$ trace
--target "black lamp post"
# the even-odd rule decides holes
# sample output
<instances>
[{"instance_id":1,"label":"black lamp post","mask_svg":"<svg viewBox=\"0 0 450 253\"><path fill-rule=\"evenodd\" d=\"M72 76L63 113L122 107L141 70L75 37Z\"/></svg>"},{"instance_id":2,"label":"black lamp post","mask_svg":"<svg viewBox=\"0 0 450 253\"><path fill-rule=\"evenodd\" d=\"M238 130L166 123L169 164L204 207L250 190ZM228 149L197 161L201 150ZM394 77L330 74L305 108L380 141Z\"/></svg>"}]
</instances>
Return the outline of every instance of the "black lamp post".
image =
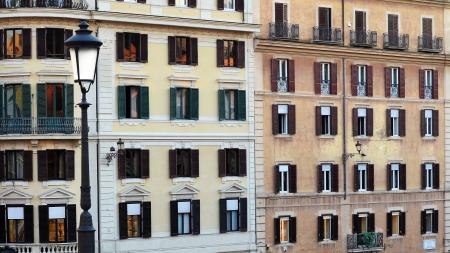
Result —
<instances>
[{"instance_id":1,"label":"black lamp post","mask_svg":"<svg viewBox=\"0 0 450 253\"><path fill-rule=\"evenodd\" d=\"M78 104L82 111L81 146L82 150L81 157L82 162L81 167L82 176L81 179L81 191L80 204L83 211L80 216L80 222L78 230L78 248L80 253L95 253L95 229L93 225L92 217L88 210L91 208L89 161L88 130L87 110L90 105L86 100L86 94L89 90L95 79L96 69L100 47L103 43L96 38L88 28L89 26L86 21L81 21L79 25L80 29L76 31L76 34L65 41L65 45L69 48L73 68L74 78L74 82L78 83L80 87L82 95L82 101Z\"/></svg>"}]
</instances>

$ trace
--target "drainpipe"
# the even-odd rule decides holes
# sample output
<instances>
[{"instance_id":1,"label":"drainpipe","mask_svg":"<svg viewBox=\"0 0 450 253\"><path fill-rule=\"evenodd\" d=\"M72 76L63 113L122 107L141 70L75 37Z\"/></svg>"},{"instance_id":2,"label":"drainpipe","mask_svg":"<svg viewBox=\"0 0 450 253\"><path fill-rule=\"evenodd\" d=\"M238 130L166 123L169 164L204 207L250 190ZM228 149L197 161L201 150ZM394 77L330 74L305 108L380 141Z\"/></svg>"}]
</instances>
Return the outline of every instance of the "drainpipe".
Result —
<instances>
[{"instance_id":1,"label":"drainpipe","mask_svg":"<svg viewBox=\"0 0 450 253\"><path fill-rule=\"evenodd\" d=\"M343 175L344 195L344 200L346 199L347 195L347 164L346 131L346 65L346 61L344 57L342 59L342 112L343 118L342 122L343 140L343 152L342 156L343 168ZM345 19L344 10L344 0L341 0L342 18L342 37L344 47L345 45L345 34L344 30L345 28L345 24L344 17Z\"/></svg>"},{"instance_id":2,"label":"drainpipe","mask_svg":"<svg viewBox=\"0 0 450 253\"><path fill-rule=\"evenodd\" d=\"M96 161L97 165L96 167L97 169L96 174L97 172L97 231L98 249L98 253L101 253L100 228L99 223L100 225L100 193L99 189L100 181L99 175L100 157L100 149L99 128L99 121L98 116L99 118L98 105L98 94L99 90L98 85L98 65L96 67L96 71L95 75L96 77L95 81L96 95L95 105L96 111L96 122L97 144L97 157ZM97 24L96 33L96 37L98 37L99 31L98 25ZM97 11L97 0L95 0L96 9ZM98 60L97 63L98 64Z\"/></svg>"}]
</instances>

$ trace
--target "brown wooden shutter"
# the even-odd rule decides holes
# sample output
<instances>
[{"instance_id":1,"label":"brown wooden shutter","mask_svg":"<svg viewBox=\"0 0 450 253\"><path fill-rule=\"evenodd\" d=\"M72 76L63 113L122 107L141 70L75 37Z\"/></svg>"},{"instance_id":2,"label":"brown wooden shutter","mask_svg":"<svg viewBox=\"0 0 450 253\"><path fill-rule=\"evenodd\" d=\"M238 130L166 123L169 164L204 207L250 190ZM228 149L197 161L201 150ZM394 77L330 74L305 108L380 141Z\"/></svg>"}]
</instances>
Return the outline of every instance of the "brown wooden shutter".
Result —
<instances>
[{"instance_id":1,"label":"brown wooden shutter","mask_svg":"<svg viewBox=\"0 0 450 253\"><path fill-rule=\"evenodd\" d=\"M290 217L289 220L289 243L295 243L296 241L296 217Z\"/></svg>"},{"instance_id":2,"label":"brown wooden shutter","mask_svg":"<svg viewBox=\"0 0 450 253\"><path fill-rule=\"evenodd\" d=\"M148 35L146 34L140 34L140 62L147 63L148 61ZM141 1L146 1L144 0L143 0Z\"/></svg>"},{"instance_id":3,"label":"brown wooden shutter","mask_svg":"<svg viewBox=\"0 0 450 253\"><path fill-rule=\"evenodd\" d=\"M432 110L432 126L433 136L439 136L439 111L437 110Z\"/></svg>"},{"instance_id":4,"label":"brown wooden shutter","mask_svg":"<svg viewBox=\"0 0 450 253\"><path fill-rule=\"evenodd\" d=\"M390 109L386 109L386 135L387 137L391 137L392 136L392 132L391 115L391 111Z\"/></svg>"},{"instance_id":5,"label":"brown wooden shutter","mask_svg":"<svg viewBox=\"0 0 450 253\"><path fill-rule=\"evenodd\" d=\"M390 212L388 212L386 216L387 225L386 226L386 235L387 237L391 237L392 235L392 213Z\"/></svg>"},{"instance_id":6,"label":"brown wooden shutter","mask_svg":"<svg viewBox=\"0 0 450 253\"><path fill-rule=\"evenodd\" d=\"M330 112L331 118L331 135L337 135L338 131L338 112L337 107L331 107L331 114Z\"/></svg>"},{"instance_id":7,"label":"brown wooden shutter","mask_svg":"<svg viewBox=\"0 0 450 253\"><path fill-rule=\"evenodd\" d=\"M324 229L323 224L323 218L322 216L318 216L317 225L317 233L318 241L320 242L324 240L323 227Z\"/></svg>"},{"instance_id":8,"label":"brown wooden shutter","mask_svg":"<svg viewBox=\"0 0 450 253\"><path fill-rule=\"evenodd\" d=\"M353 96L357 96L358 77L358 66L356 65L351 65L351 95Z\"/></svg>"},{"instance_id":9,"label":"brown wooden shutter","mask_svg":"<svg viewBox=\"0 0 450 253\"><path fill-rule=\"evenodd\" d=\"M278 117L278 105L272 105L272 129L273 135L277 135L281 132L279 130Z\"/></svg>"},{"instance_id":10,"label":"brown wooden shutter","mask_svg":"<svg viewBox=\"0 0 450 253\"><path fill-rule=\"evenodd\" d=\"M363 11L355 11L355 30L358 32L365 32L366 28L366 13Z\"/></svg>"},{"instance_id":11,"label":"brown wooden shutter","mask_svg":"<svg viewBox=\"0 0 450 253\"><path fill-rule=\"evenodd\" d=\"M238 41L237 43L238 45L237 64L238 62L237 67L241 68L245 68L245 60L246 60L245 56L246 52L245 47L245 42L243 41Z\"/></svg>"},{"instance_id":12,"label":"brown wooden shutter","mask_svg":"<svg viewBox=\"0 0 450 253\"><path fill-rule=\"evenodd\" d=\"M176 200L172 200L171 202L170 200L170 224L171 236L177 236L178 234L178 203Z\"/></svg>"},{"instance_id":13,"label":"brown wooden shutter","mask_svg":"<svg viewBox=\"0 0 450 253\"><path fill-rule=\"evenodd\" d=\"M65 40L69 39L73 34L73 30L69 29L65 29L64 32L65 36ZM64 48L65 59L70 59L70 51L68 47L66 45Z\"/></svg>"},{"instance_id":14,"label":"brown wooden shutter","mask_svg":"<svg viewBox=\"0 0 450 253\"><path fill-rule=\"evenodd\" d=\"M339 168L338 164L332 164L331 167L331 191L334 192L339 192Z\"/></svg>"},{"instance_id":15,"label":"brown wooden shutter","mask_svg":"<svg viewBox=\"0 0 450 253\"><path fill-rule=\"evenodd\" d=\"M195 149L191 149L191 176L194 177L199 177L199 150Z\"/></svg>"},{"instance_id":16,"label":"brown wooden shutter","mask_svg":"<svg viewBox=\"0 0 450 253\"><path fill-rule=\"evenodd\" d=\"M76 242L77 240L77 234L76 209L76 205L74 204L70 204L66 206L67 220L67 241L70 242Z\"/></svg>"},{"instance_id":17,"label":"brown wooden shutter","mask_svg":"<svg viewBox=\"0 0 450 253\"><path fill-rule=\"evenodd\" d=\"M322 165L318 165L316 166L317 174L317 192L320 193L323 191L323 184L324 184L323 180Z\"/></svg>"},{"instance_id":18,"label":"brown wooden shutter","mask_svg":"<svg viewBox=\"0 0 450 253\"><path fill-rule=\"evenodd\" d=\"M331 240L337 241L339 238L339 226L338 217L337 215L333 215L332 217L331 226Z\"/></svg>"},{"instance_id":19,"label":"brown wooden shutter","mask_svg":"<svg viewBox=\"0 0 450 253\"><path fill-rule=\"evenodd\" d=\"M169 150L169 176L170 178L174 178L177 177L177 150L175 149L171 150Z\"/></svg>"},{"instance_id":20,"label":"brown wooden shutter","mask_svg":"<svg viewBox=\"0 0 450 253\"><path fill-rule=\"evenodd\" d=\"M368 232L375 232L375 214L373 213L369 213L368 218Z\"/></svg>"},{"instance_id":21,"label":"brown wooden shutter","mask_svg":"<svg viewBox=\"0 0 450 253\"><path fill-rule=\"evenodd\" d=\"M143 202L142 205L142 237L145 238L150 238L151 236L151 202Z\"/></svg>"},{"instance_id":22,"label":"brown wooden shutter","mask_svg":"<svg viewBox=\"0 0 450 253\"><path fill-rule=\"evenodd\" d=\"M176 64L176 60L175 51L176 53L175 37L171 36L169 36L168 39L168 61L169 65L172 65Z\"/></svg>"},{"instance_id":23,"label":"brown wooden shutter","mask_svg":"<svg viewBox=\"0 0 450 253\"><path fill-rule=\"evenodd\" d=\"M392 84L391 75L391 68L389 67L385 67L385 97L390 97L391 95L391 82Z\"/></svg>"},{"instance_id":24,"label":"brown wooden shutter","mask_svg":"<svg viewBox=\"0 0 450 253\"><path fill-rule=\"evenodd\" d=\"M125 149L121 151L123 152L119 152L117 157L118 173L118 179L125 179L126 177L126 170L125 172L126 164L125 166L126 162L125 154L126 150Z\"/></svg>"},{"instance_id":25,"label":"brown wooden shutter","mask_svg":"<svg viewBox=\"0 0 450 253\"><path fill-rule=\"evenodd\" d=\"M400 164L399 167L400 183L400 190L406 190L406 182L407 178L406 171L406 164Z\"/></svg>"},{"instance_id":26,"label":"brown wooden shutter","mask_svg":"<svg viewBox=\"0 0 450 253\"><path fill-rule=\"evenodd\" d=\"M192 233L193 235L197 235L200 234L200 200L193 200L191 201L192 219Z\"/></svg>"},{"instance_id":27,"label":"brown wooden shutter","mask_svg":"<svg viewBox=\"0 0 450 253\"><path fill-rule=\"evenodd\" d=\"M122 239L127 239L128 237L128 230L127 219L128 221L127 212L127 203L119 203L118 208L119 206L119 237L122 241Z\"/></svg>"},{"instance_id":28,"label":"brown wooden shutter","mask_svg":"<svg viewBox=\"0 0 450 253\"><path fill-rule=\"evenodd\" d=\"M0 60L4 58L4 49L5 51L4 42L4 35L3 37L4 31L0 29Z\"/></svg>"},{"instance_id":29,"label":"brown wooden shutter","mask_svg":"<svg viewBox=\"0 0 450 253\"><path fill-rule=\"evenodd\" d=\"M278 218L274 218L274 244L280 244L280 219Z\"/></svg>"},{"instance_id":30,"label":"brown wooden shutter","mask_svg":"<svg viewBox=\"0 0 450 253\"><path fill-rule=\"evenodd\" d=\"M196 8L197 4L196 0L188 0L188 7L192 8Z\"/></svg>"},{"instance_id":31,"label":"brown wooden shutter","mask_svg":"<svg viewBox=\"0 0 450 253\"><path fill-rule=\"evenodd\" d=\"M400 68L399 71L399 97L401 98L405 98L405 70L404 68Z\"/></svg>"},{"instance_id":32,"label":"brown wooden shutter","mask_svg":"<svg viewBox=\"0 0 450 253\"><path fill-rule=\"evenodd\" d=\"M421 164L421 188L423 191L426 187L426 173L425 164Z\"/></svg>"},{"instance_id":33,"label":"brown wooden shutter","mask_svg":"<svg viewBox=\"0 0 450 253\"><path fill-rule=\"evenodd\" d=\"M432 33L432 18L422 18L422 33L423 37L430 39L431 39Z\"/></svg>"},{"instance_id":34,"label":"brown wooden shutter","mask_svg":"<svg viewBox=\"0 0 450 253\"><path fill-rule=\"evenodd\" d=\"M295 165L289 165L288 169L289 179L289 189L288 189L290 193L296 193L297 191L297 166Z\"/></svg>"},{"instance_id":35,"label":"brown wooden shutter","mask_svg":"<svg viewBox=\"0 0 450 253\"><path fill-rule=\"evenodd\" d=\"M367 96L372 97L373 95L373 66L366 66L367 76Z\"/></svg>"},{"instance_id":36,"label":"brown wooden shutter","mask_svg":"<svg viewBox=\"0 0 450 253\"><path fill-rule=\"evenodd\" d=\"M226 233L227 231L227 199L219 199L219 229L220 233Z\"/></svg>"},{"instance_id":37,"label":"brown wooden shutter","mask_svg":"<svg viewBox=\"0 0 450 253\"><path fill-rule=\"evenodd\" d=\"M405 229L405 217L406 219L405 214L405 212L400 212L399 223L399 235L405 235L406 230Z\"/></svg>"},{"instance_id":38,"label":"brown wooden shutter","mask_svg":"<svg viewBox=\"0 0 450 253\"><path fill-rule=\"evenodd\" d=\"M424 95L425 77L425 70L421 69L419 71L419 98L424 99L425 96Z\"/></svg>"},{"instance_id":39,"label":"brown wooden shutter","mask_svg":"<svg viewBox=\"0 0 450 253\"><path fill-rule=\"evenodd\" d=\"M218 163L219 177L225 177L226 175L226 150L222 149L219 149L218 152Z\"/></svg>"},{"instance_id":40,"label":"brown wooden shutter","mask_svg":"<svg viewBox=\"0 0 450 253\"><path fill-rule=\"evenodd\" d=\"M24 242L27 243L34 243L34 224L33 209L33 205L25 205L24 208L24 230L25 236L24 234L25 239ZM1 227L2 229L5 227ZM1 231L0 234L2 234Z\"/></svg>"},{"instance_id":41,"label":"brown wooden shutter","mask_svg":"<svg viewBox=\"0 0 450 253\"><path fill-rule=\"evenodd\" d=\"M425 221L426 217L425 219L426 215L426 210L422 210L421 213L421 234L425 234L426 232Z\"/></svg>"},{"instance_id":42,"label":"brown wooden shutter","mask_svg":"<svg viewBox=\"0 0 450 253\"><path fill-rule=\"evenodd\" d=\"M191 65L198 65L198 39L196 38L190 38L190 49L189 60Z\"/></svg>"},{"instance_id":43,"label":"brown wooden shutter","mask_svg":"<svg viewBox=\"0 0 450 253\"><path fill-rule=\"evenodd\" d=\"M373 136L373 123L374 125L373 118L373 110L372 108L368 108L366 109L367 115L367 136Z\"/></svg>"},{"instance_id":44,"label":"brown wooden shutter","mask_svg":"<svg viewBox=\"0 0 450 253\"><path fill-rule=\"evenodd\" d=\"M0 181L5 181L6 177L6 173L5 158L5 153L4 151L0 151Z\"/></svg>"},{"instance_id":45,"label":"brown wooden shutter","mask_svg":"<svg viewBox=\"0 0 450 253\"><path fill-rule=\"evenodd\" d=\"M388 191L391 191L392 189L392 173L391 164L387 164L386 171L386 186Z\"/></svg>"},{"instance_id":46,"label":"brown wooden shutter","mask_svg":"<svg viewBox=\"0 0 450 253\"><path fill-rule=\"evenodd\" d=\"M422 109L420 112L420 126L421 136L424 137L426 132L426 125L425 114L425 110Z\"/></svg>"},{"instance_id":47,"label":"brown wooden shutter","mask_svg":"<svg viewBox=\"0 0 450 253\"><path fill-rule=\"evenodd\" d=\"M355 234L359 234L360 231L359 220L358 214L352 214L352 233Z\"/></svg>"},{"instance_id":48,"label":"brown wooden shutter","mask_svg":"<svg viewBox=\"0 0 450 253\"><path fill-rule=\"evenodd\" d=\"M168 6L175 6L175 0L168 0Z\"/></svg>"},{"instance_id":49,"label":"brown wooden shutter","mask_svg":"<svg viewBox=\"0 0 450 253\"><path fill-rule=\"evenodd\" d=\"M440 187L440 173L439 164L435 163L434 165L433 163L433 189L439 189Z\"/></svg>"},{"instance_id":50,"label":"brown wooden shutter","mask_svg":"<svg viewBox=\"0 0 450 253\"><path fill-rule=\"evenodd\" d=\"M217 40L216 43L217 51L216 49L217 61L217 67L223 67L224 65L224 40Z\"/></svg>"},{"instance_id":51,"label":"brown wooden shutter","mask_svg":"<svg viewBox=\"0 0 450 253\"><path fill-rule=\"evenodd\" d=\"M42 243L48 243L49 241L49 236L48 219L49 215L48 210L48 205L40 205L39 208L39 214L38 212L39 218L39 242Z\"/></svg>"},{"instance_id":52,"label":"brown wooden shutter","mask_svg":"<svg viewBox=\"0 0 450 253\"><path fill-rule=\"evenodd\" d=\"M247 153L245 149L239 149L239 176L241 176L242 177L247 175Z\"/></svg>"},{"instance_id":53,"label":"brown wooden shutter","mask_svg":"<svg viewBox=\"0 0 450 253\"><path fill-rule=\"evenodd\" d=\"M335 63L331 63L330 66L331 71L330 73L331 77L331 81L330 94L335 95L337 95L337 64Z\"/></svg>"},{"instance_id":54,"label":"brown wooden shutter","mask_svg":"<svg viewBox=\"0 0 450 253\"><path fill-rule=\"evenodd\" d=\"M277 23L281 23L285 21L284 18L284 4L282 3L275 3L275 22Z\"/></svg>"},{"instance_id":55,"label":"brown wooden shutter","mask_svg":"<svg viewBox=\"0 0 450 253\"><path fill-rule=\"evenodd\" d=\"M33 151L24 151L24 160L23 164L24 174L24 180L27 181L33 181ZM0 152L0 156L2 155ZM2 166L1 163L0 166Z\"/></svg>"},{"instance_id":56,"label":"brown wooden shutter","mask_svg":"<svg viewBox=\"0 0 450 253\"><path fill-rule=\"evenodd\" d=\"M70 181L75 179L75 171L74 150L65 150L65 156L66 174L66 180Z\"/></svg>"},{"instance_id":57,"label":"brown wooden shutter","mask_svg":"<svg viewBox=\"0 0 450 253\"><path fill-rule=\"evenodd\" d=\"M22 32L23 46L23 50L22 57L26 59L30 59L31 57L31 46L32 42L31 35L31 29L23 29Z\"/></svg>"},{"instance_id":58,"label":"brown wooden shutter","mask_svg":"<svg viewBox=\"0 0 450 253\"><path fill-rule=\"evenodd\" d=\"M314 65L314 88L315 94L321 94L321 77L322 73L321 63L317 62L315 62Z\"/></svg>"},{"instance_id":59,"label":"brown wooden shutter","mask_svg":"<svg viewBox=\"0 0 450 253\"><path fill-rule=\"evenodd\" d=\"M240 198L239 201L239 230L242 232L246 232L247 230L247 224L248 220L247 211L247 198Z\"/></svg>"},{"instance_id":60,"label":"brown wooden shutter","mask_svg":"<svg viewBox=\"0 0 450 253\"><path fill-rule=\"evenodd\" d=\"M406 136L406 114L404 109L400 109L399 112L399 135L402 137Z\"/></svg>"},{"instance_id":61,"label":"brown wooden shutter","mask_svg":"<svg viewBox=\"0 0 450 253\"><path fill-rule=\"evenodd\" d=\"M432 98L434 99L438 99L439 81L438 74L438 70L433 70L432 73Z\"/></svg>"},{"instance_id":62,"label":"brown wooden shutter","mask_svg":"<svg viewBox=\"0 0 450 253\"><path fill-rule=\"evenodd\" d=\"M277 165L275 166L274 167L274 191L275 193L279 193L280 189L280 179L281 179L279 170L279 166Z\"/></svg>"},{"instance_id":63,"label":"brown wooden shutter","mask_svg":"<svg viewBox=\"0 0 450 253\"><path fill-rule=\"evenodd\" d=\"M235 10L239 12L243 12L244 10L244 0L235 0Z\"/></svg>"},{"instance_id":64,"label":"brown wooden shutter","mask_svg":"<svg viewBox=\"0 0 450 253\"><path fill-rule=\"evenodd\" d=\"M356 163L354 166L354 173L353 177L354 183L354 191L356 192L358 191L360 186L359 181L359 177L358 166Z\"/></svg>"},{"instance_id":65,"label":"brown wooden shutter","mask_svg":"<svg viewBox=\"0 0 450 253\"><path fill-rule=\"evenodd\" d=\"M316 106L315 109L315 118L316 136L318 136L322 135L322 129L321 112L321 106Z\"/></svg>"},{"instance_id":66,"label":"brown wooden shutter","mask_svg":"<svg viewBox=\"0 0 450 253\"><path fill-rule=\"evenodd\" d=\"M367 185L368 191L374 191L374 165L372 164L368 164L367 167L368 182Z\"/></svg>"},{"instance_id":67,"label":"brown wooden shutter","mask_svg":"<svg viewBox=\"0 0 450 253\"><path fill-rule=\"evenodd\" d=\"M150 151L148 150L140 150L140 166L141 178L145 179L150 177Z\"/></svg>"},{"instance_id":68,"label":"brown wooden shutter","mask_svg":"<svg viewBox=\"0 0 450 253\"><path fill-rule=\"evenodd\" d=\"M296 116L295 105L288 105L288 133L289 135L293 135L296 134Z\"/></svg>"},{"instance_id":69,"label":"brown wooden shutter","mask_svg":"<svg viewBox=\"0 0 450 253\"><path fill-rule=\"evenodd\" d=\"M123 61L124 59L124 33L118 33L117 31L116 36L116 60L119 61Z\"/></svg>"},{"instance_id":70,"label":"brown wooden shutter","mask_svg":"<svg viewBox=\"0 0 450 253\"><path fill-rule=\"evenodd\" d=\"M224 10L224 0L217 0L217 6L218 10Z\"/></svg>"},{"instance_id":71,"label":"brown wooden shutter","mask_svg":"<svg viewBox=\"0 0 450 253\"><path fill-rule=\"evenodd\" d=\"M288 92L295 92L295 61L293 60L288 60Z\"/></svg>"},{"instance_id":72,"label":"brown wooden shutter","mask_svg":"<svg viewBox=\"0 0 450 253\"><path fill-rule=\"evenodd\" d=\"M439 213L438 215L439 211L438 210L434 210L433 212L432 223L433 224L432 228L432 232L437 234L439 230Z\"/></svg>"},{"instance_id":73,"label":"brown wooden shutter","mask_svg":"<svg viewBox=\"0 0 450 253\"><path fill-rule=\"evenodd\" d=\"M39 150L38 152L37 150L38 160L38 181L47 181L48 179L47 157L47 151L43 150Z\"/></svg>"},{"instance_id":74,"label":"brown wooden shutter","mask_svg":"<svg viewBox=\"0 0 450 253\"><path fill-rule=\"evenodd\" d=\"M353 108L352 111L352 130L353 136L358 136L358 108Z\"/></svg>"},{"instance_id":75,"label":"brown wooden shutter","mask_svg":"<svg viewBox=\"0 0 450 253\"><path fill-rule=\"evenodd\" d=\"M279 74L279 60L277 59L271 59L271 90L272 92L276 92L278 91L278 87L277 83Z\"/></svg>"},{"instance_id":76,"label":"brown wooden shutter","mask_svg":"<svg viewBox=\"0 0 450 253\"><path fill-rule=\"evenodd\" d=\"M40 59L45 58L46 56L46 29L44 28L37 28L36 31L36 36L37 54L37 58Z\"/></svg>"}]
</instances>

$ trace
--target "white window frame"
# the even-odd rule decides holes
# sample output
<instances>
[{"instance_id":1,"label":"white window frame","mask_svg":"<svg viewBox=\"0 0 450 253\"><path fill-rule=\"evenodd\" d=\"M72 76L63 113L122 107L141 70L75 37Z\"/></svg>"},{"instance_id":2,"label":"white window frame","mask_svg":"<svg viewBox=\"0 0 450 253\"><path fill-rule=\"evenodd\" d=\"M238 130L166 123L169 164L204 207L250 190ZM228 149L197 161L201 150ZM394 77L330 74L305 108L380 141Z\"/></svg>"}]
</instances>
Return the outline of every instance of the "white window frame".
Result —
<instances>
[{"instance_id":1,"label":"white window frame","mask_svg":"<svg viewBox=\"0 0 450 253\"><path fill-rule=\"evenodd\" d=\"M391 164L391 172L390 170L391 176L391 186L392 186L391 190L399 190L400 188L400 166L398 163L395 163Z\"/></svg>"},{"instance_id":2,"label":"white window frame","mask_svg":"<svg viewBox=\"0 0 450 253\"><path fill-rule=\"evenodd\" d=\"M280 79L285 78L287 82L288 74L288 60L286 59L279 59L278 62L279 72L278 70L279 75L278 78Z\"/></svg>"},{"instance_id":3,"label":"white window frame","mask_svg":"<svg viewBox=\"0 0 450 253\"><path fill-rule=\"evenodd\" d=\"M235 0L224 0L224 11L235 11L236 5ZM232 7L228 6L230 5L231 2Z\"/></svg>"},{"instance_id":4,"label":"white window frame","mask_svg":"<svg viewBox=\"0 0 450 253\"><path fill-rule=\"evenodd\" d=\"M399 78L400 78L399 73L399 71L400 73L399 68L395 67L396 68L391 68L391 86L397 86L398 88L399 82Z\"/></svg>"},{"instance_id":5,"label":"white window frame","mask_svg":"<svg viewBox=\"0 0 450 253\"><path fill-rule=\"evenodd\" d=\"M395 137L399 137L399 115L400 113L398 109L391 109L390 112L391 128L392 132L392 136Z\"/></svg>"},{"instance_id":6,"label":"white window frame","mask_svg":"<svg viewBox=\"0 0 450 253\"><path fill-rule=\"evenodd\" d=\"M425 176L426 182L425 189L428 190L432 190L433 188L433 164L431 163L426 163L425 166Z\"/></svg>"},{"instance_id":7,"label":"white window frame","mask_svg":"<svg viewBox=\"0 0 450 253\"><path fill-rule=\"evenodd\" d=\"M228 232L237 231L239 230L239 206L239 199L234 198L232 199L227 199L226 202L227 220L227 230ZM232 224L236 224L236 229L233 229L233 227L228 227L229 226L228 215L230 218L231 225ZM236 215L234 216L230 214L230 217L228 214L229 212L231 213L235 213ZM235 219L235 222L232 221Z\"/></svg>"},{"instance_id":8,"label":"white window frame","mask_svg":"<svg viewBox=\"0 0 450 253\"><path fill-rule=\"evenodd\" d=\"M175 0L175 6L178 7L188 7L188 0Z\"/></svg>"},{"instance_id":9,"label":"white window frame","mask_svg":"<svg viewBox=\"0 0 450 253\"><path fill-rule=\"evenodd\" d=\"M286 216L282 216L284 217L279 217L280 224L280 228L279 229L280 233L279 237L280 239L280 243L289 243L289 233L290 227L289 229L290 221L290 217ZM286 224L287 224L287 230L286 228L287 233L286 240L282 240L282 238L281 234L283 230L283 224ZM288 221L285 223L284 222L284 221Z\"/></svg>"},{"instance_id":10,"label":"white window frame","mask_svg":"<svg viewBox=\"0 0 450 253\"><path fill-rule=\"evenodd\" d=\"M357 121L358 127L358 135L361 136L366 136L367 134L367 109L365 108L358 108L357 112L358 114L358 123ZM362 126L360 126L360 119L363 120Z\"/></svg>"},{"instance_id":11,"label":"white window frame","mask_svg":"<svg viewBox=\"0 0 450 253\"><path fill-rule=\"evenodd\" d=\"M183 225L184 224L185 224L182 228L182 231L181 234L179 228L180 224L178 221L177 233L181 235L186 234L191 234L192 232L192 226L191 221L192 223L191 216L192 212L191 201L181 201L177 202L177 220L179 220L181 214L181 219L183 219ZM180 204L185 205L189 208L189 211L185 210L186 211L180 211L181 206L180 205ZM186 231L186 224L184 221L187 221L187 228L189 232L188 233L184 232ZM187 220L186 218L187 216Z\"/></svg>"},{"instance_id":12,"label":"white window frame","mask_svg":"<svg viewBox=\"0 0 450 253\"><path fill-rule=\"evenodd\" d=\"M434 210L426 210L426 214L425 229L426 230L425 233L428 234L432 234L433 232L433 224L434 214ZM428 218L430 220L429 225L430 223L430 230L428 230L427 222ZM429 217L429 218L426 217L430 216Z\"/></svg>"},{"instance_id":13,"label":"white window frame","mask_svg":"<svg viewBox=\"0 0 450 253\"><path fill-rule=\"evenodd\" d=\"M429 70L424 70L424 75L425 81L424 83L425 87L431 87L432 89L433 85L433 70L427 69Z\"/></svg>"},{"instance_id":14,"label":"white window frame","mask_svg":"<svg viewBox=\"0 0 450 253\"><path fill-rule=\"evenodd\" d=\"M369 215L366 213L359 213L358 216L359 220L360 232L363 233L368 232L368 228L369 222L368 224ZM363 228L362 224L363 226L363 222L364 220L365 224L366 231L363 231L362 226Z\"/></svg>"},{"instance_id":15,"label":"white window frame","mask_svg":"<svg viewBox=\"0 0 450 253\"><path fill-rule=\"evenodd\" d=\"M288 121L289 123L288 114L288 105L278 105L278 113L279 123L278 121L279 127L279 134L284 135L288 135ZM282 120L281 119L280 121L281 117L283 117ZM281 125L280 123L281 121Z\"/></svg>"},{"instance_id":16,"label":"white window frame","mask_svg":"<svg viewBox=\"0 0 450 253\"><path fill-rule=\"evenodd\" d=\"M331 75L330 70L331 72L331 68L330 63L321 63L321 82L330 82Z\"/></svg>"},{"instance_id":17,"label":"white window frame","mask_svg":"<svg viewBox=\"0 0 450 253\"><path fill-rule=\"evenodd\" d=\"M325 135L331 135L331 107L326 106L322 106L324 107L321 107L321 115L322 133L320 134ZM326 127L324 130L323 123L324 117L325 115Z\"/></svg>"},{"instance_id":18,"label":"white window frame","mask_svg":"<svg viewBox=\"0 0 450 253\"><path fill-rule=\"evenodd\" d=\"M367 79L367 66L365 65L358 65L358 84L359 86L362 82L365 86L366 85Z\"/></svg>"},{"instance_id":19,"label":"white window frame","mask_svg":"<svg viewBox=\"0 0 450 253\"><path fill-rule=\"evenodd\" d=\"M332 220L333 220L331 215L324 215L322 216L323 220L323 239L325 241L330 241L332 238ZM325 224L328 224L328 226L327 228ZM328 230L328 233L326 233L326 230ZM328 237L325 236L328 235Z\"/></svg>"},{"instance_id":20,"label":"white window frame","mask_svg":"<svg viewBox=\"0 0 450 253\"><path fill-rule=\"evenodd\" d=\"M358 191L361 192L365 192L367 191L368 175L367 164L361 163L363 164L358 164L358 173L359 187ZM365 187L363 188L362 186L364 185Z\"/></svg>"},{"instance_id":21,"label":"white window frame","mask_svg":"<svg viewBox=\"0 0 450 253\"><path fill-rule=\"evenodd\" d=\"M322 172L323 182L322 192L331 192L331 182L332 184L331 175L331 164L322 164L321 167Z\"/></svg>"},{"instance_id":22,"label":"white window frame","mask_svg":"<svg viewBox=\"0 0 450 253\"><path fill-rule=\"evenodd\" d=\"M400 233L400 212L392 212L391 215L391 232L393 236L398 236ZM395 234L394 232L394 216L397 216L397 224L398 232L397 230Z\"/></svg>"},{"instance_id":23,"label":"white window frame","mask_svg":"<svg viewBox=\"0 0 450 253\"><path fill-rule=\"evenodd\" d=\"M284 194L289 193L289 165L283 164L284 165L279 165L278 167L280 175L280 180L279 185L280 183L280 189L279 193L280 193Z\"/></svg>"},{"instance_id":24,"label":"white window frame","mask_svg":"<svg viewBox=\"0 0 450 253\"><path fill-rule=\"evenodd\" d=\"M433 110L425 110L425 137L432 137L433 135Z\"/></svg>"}]
</instances>

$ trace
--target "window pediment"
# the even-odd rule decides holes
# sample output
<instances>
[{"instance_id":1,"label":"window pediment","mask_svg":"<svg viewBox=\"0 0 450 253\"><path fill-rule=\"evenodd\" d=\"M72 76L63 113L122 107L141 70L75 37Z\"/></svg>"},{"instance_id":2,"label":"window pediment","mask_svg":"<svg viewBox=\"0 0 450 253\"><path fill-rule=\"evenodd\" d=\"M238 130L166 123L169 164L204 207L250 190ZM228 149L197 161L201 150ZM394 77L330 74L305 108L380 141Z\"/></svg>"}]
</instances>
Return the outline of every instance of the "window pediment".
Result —
<instances>
[{"instance_id":1,"label":"window pediment","mask_svg":"<svg viewBox=\"0 0 450 253\"><path fill-rule=\"evenodd\" d=\"M38 196L43 204L67 204L74 198L75 194L71 192L64 190L65 189L56 188L46 192Z\"/></svg>"},{"instance_id":2,"label":"window pediment","mask_svg":"<svg viewBox=\"0 0 450 253\"><path fill-rule=\"evenodd\" d=\"M33 196L24 192L20 191L16 189L9 189L0 193L0 203L3 204L30 204L31 200Z\"/></svg>"},{"instance_id":3,"label":"window pediment","mask_svg":"<svg viewBox=\"0 0 450 253\"><path fill-rule=\"evenodd\" d=\"M138 186L133 186L123 190L118 194L122 202L133 201L144 201L150 196L150 192Z\"/></svg>"},{"instance_id":4,"label":"window pediment","mask_svg":"<svg viewBox=\"0 0 450 253\"><path fill-rule=\"evenodd\" d=\"M171 194L173 199L194 199L195 197L199 192L199 190L194 187L193 186L188 184L183 184L185 185L182 185L173 189L170 193Z\"/></svg>"}]
</instances>

